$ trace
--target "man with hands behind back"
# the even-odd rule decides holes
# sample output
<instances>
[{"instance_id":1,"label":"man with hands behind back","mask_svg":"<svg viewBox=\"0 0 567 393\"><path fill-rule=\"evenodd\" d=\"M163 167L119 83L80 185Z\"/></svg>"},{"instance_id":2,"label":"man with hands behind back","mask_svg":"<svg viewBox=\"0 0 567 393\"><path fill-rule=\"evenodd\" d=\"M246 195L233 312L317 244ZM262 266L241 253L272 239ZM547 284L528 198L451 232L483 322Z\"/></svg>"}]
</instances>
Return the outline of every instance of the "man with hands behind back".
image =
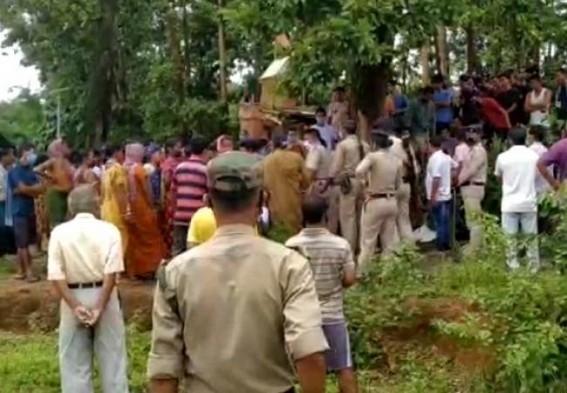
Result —
<instances>
[{"instance_id":1,"label":"man with hands behind back","mask_svg":"<svg viewBox=\"0 0 567 393\"><path fill-rule=\"evenodd\" d=\"M97 356L104 393L128 393L127 362L124 321L115 286L118 273L124 272L124 266L120 233L114 225L97 219L99 206L99 199L92 185L81 185L69 194L69 209L74 218L70 221L59 225L52 231L48 251L48 280L53 281L56 291L62 297L59 333L59 352L62 393L93 393L92 375L93 349Z\"/></svg>"}]
</instances>

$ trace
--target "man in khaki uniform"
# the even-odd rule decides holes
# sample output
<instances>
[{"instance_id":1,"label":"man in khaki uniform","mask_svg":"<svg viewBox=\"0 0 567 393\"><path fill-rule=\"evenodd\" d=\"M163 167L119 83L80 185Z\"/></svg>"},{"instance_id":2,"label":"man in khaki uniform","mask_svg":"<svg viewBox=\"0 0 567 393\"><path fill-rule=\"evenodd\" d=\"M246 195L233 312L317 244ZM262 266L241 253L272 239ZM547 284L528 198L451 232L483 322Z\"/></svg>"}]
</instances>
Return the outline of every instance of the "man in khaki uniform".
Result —
<instances>
[{"instance_id":1,"label":"man in khaki uniform","mask_svg":"<svg viewBox=\"0 0 567 393\"><path fill-rule=\"evenodd\" d=\"M305 166L309 174L312 184L308 192L316 195L324 199L328 205L326 216L326 226L329 231L334 234L338 233L339 216L338 189L330 184L330 171L333 158L333 153L323 145L321 136L317 128L310 128L304 132L308 143L308 152L305 161Z\"/></svg>"},{"instance_id":2,"label":"man in khaki uniform","mask_svg":"<svg viewBox=\"0 0 567 393\"><path fill-rule=\"evenodd\" d=\"M402 184L397 195L398 201L398 214L396 218L396 224L399 237L404 242L414 243L415 240L410 219L410 210L411 188L410 179L418 177L419 171L419 167L417 158L415 152L409 143L410 134L407 134L403 139L396 136L391 136L392 143L391 151L402 161Z\"/></svg>"},{"instance_id":3,"label":"man in khaki uniform","mask_svg":"<svg viewBox=\"0 0 567 393\"><path fill-rule=\"evenodd\" d=\"M468 160L464 161L463 166L458 177L458 183L461 188L465 211L467 226L470 232L470 242L463 252L470 254L476 250L482 245L483 237L483 230L482 225L475 216L482 214L482 208L481 204L484 199L488 165L487 157L487 153L478 134L471 130L467 134L467 142L471 147L471 151Z\"/></svg>"},{"instance_id":4,"label":"man in khaki uniform","mask_svg":"<svg viewBox=\"0 0 567 393\"><path fill-rule=\"evenodd\" d=\"M346 239L349 243L353 252L356 252L358 244L358 221L360 217L363 199L363 193L362 182L356 178L355 173L356 168L370 150L370 146L357 135L356 122L348 120L344 125L344 129L347 135L337 146L330 174L331 179L340 186L342 184L339 196L339 219L342 237ZM344 185L350 183L350 187Z\"/></svg>"},{"instance_id":5,"label":"man in khaki uniform","mask_svg":"<svg viewBox=\"0 0 567 393\"><path fill-rule=\"evenodd\" d=\"M242 152L229 152L220 155L209 163L207 172L210 203L214 212L218 229L209 241L177 257L158 272L158 283L154 297L152 343L148 364L151 393L163 393L178 392L178 382L185 377L183 392L200 393L276 393L293 392L294 374L290 359L294 361L302 391L308 393L324 393L325 375L324 353L328 347L323 331L320 307L310 266L305 258L284 246L256 235L254 228L262 200L262 171L256 157Z\"/></svg>"},{"instance_id":6,"label":"man in khaki uniform","mask_svg":"<svg viewBox=\"0 0 567 393\"><path fill-rule=\"evenodd\" d=\"M397 243L396 220L398 212L398 203L396 197L402 184L402 162L390 150L392 142L387 133L382 131L375 131L374 135L377 151L371 153L366 156L356 169L357 177L367 180L368 184L366 190L365 200L362 212L361 227L360 254L358 260L358 275L365 275L368 270L368 263L374 254L379 236L383 255L390 253Z\"/></svg>"}]
</instances>

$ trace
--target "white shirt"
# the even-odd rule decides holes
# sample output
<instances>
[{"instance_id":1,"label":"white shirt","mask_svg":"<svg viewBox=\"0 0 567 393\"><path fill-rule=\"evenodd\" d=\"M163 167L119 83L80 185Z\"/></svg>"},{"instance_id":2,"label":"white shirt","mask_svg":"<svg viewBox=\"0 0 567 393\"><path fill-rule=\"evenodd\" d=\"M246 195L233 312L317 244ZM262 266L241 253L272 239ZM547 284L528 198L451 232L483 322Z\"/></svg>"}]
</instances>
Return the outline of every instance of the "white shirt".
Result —
<instances>
[{"instance_id":1,"label":"white shirt","mask_svg":"<svg viewBox=\"0 0 567 393\"><path fill-rule=\"evenodd\" d=\"M432 154L428 161L426 175L426 188L427 198L430 199L434 178L440 178L440 185L436 197L436 201L448 201L452 199L451 188L452 169L456 169L458 165L449 155L445 154L441 149Z\"/></svg>"},{"instance_id":2,"label":"white shirt","mask_svg":"<svg viewBox=\"0 0 567 393\"><path fill-rule=\"evenodd\" d=\"M326 144L326 148L329 150L334 150L336 144L338 139L338 133L332 126L328 125L320 126L315 124L315 128L317 128L319 132L321 137L325 142Z\"/></svg>"},{"instance_id":3,"label":"white shirt","mask_svg":"<svg viewBox=\"0 0 567 393\"><path fill-rule=\"evenodd\" d=\"M8 171L4 166L0 164L0 202L4 202L6 199L6 185L8 173ZM0 219L4 219L2 218L0 218Z\"/></svg>"},{"instance_id":4,"label":"white shirt","mask_svg":"<svg viewBox=\"0 0 567 393\"><path fill-rule=\"evenodd\" d=\"M539 158L538 154L531 149L525 146L514 146L499 155L496 161L495 170L495 175L502 178L502 191L501 212L514 213L537 212L537 199L535 183L537 170L536 166Z\"/></svg>"},{"instance_id":5,"label":"white shirt","mask_svg":"<svg viewBox=\"0 0 567 393\"><path fill-rule=\"evenodd\" d=\"M536 174L536 192L538 196L544 193L551 188L546 179L537 171ZM532 150L540 157L544 155L548 150L548 148L540 142L534 142L528 147ZM553 166L548 166L548 171L553 177Z\"/></svg>"},{"instance_id":6,"label":"white shirt","mask_svg":"<svg viewBox=\"0 0 567 393\"><path fill-rule=\"evenodd\" d=\"M123 272L124 266L121 238L118 230L113 224L96 219L92 214L80 213L73 220L59 225L53 229L50 238L48 252L48 279L54 281L64 280L72 284L98 282L104 280L104 275Z\"/></svg>"},{"instance_id":7,"label":"white shirt","mask_svg":"<svg viewBox=\"0 0 567 393\"><path fill-rule=\"evenodd\" d=\"M100 166L94 166L92 169L93 173L95 174L98 179L101 179L103 175L104 171Z\"/></svg>"}]
</instances>

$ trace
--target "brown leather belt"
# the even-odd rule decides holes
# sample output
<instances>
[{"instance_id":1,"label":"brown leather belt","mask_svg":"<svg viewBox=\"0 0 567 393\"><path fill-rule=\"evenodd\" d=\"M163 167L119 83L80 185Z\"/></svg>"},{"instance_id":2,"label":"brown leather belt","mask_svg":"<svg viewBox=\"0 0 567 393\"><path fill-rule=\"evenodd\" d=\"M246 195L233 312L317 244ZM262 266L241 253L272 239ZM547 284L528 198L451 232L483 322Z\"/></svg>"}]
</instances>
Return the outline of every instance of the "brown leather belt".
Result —
<instances>
[{"instance_id":1,"label":"brown leather belt","mask_svg":"<svg viewBox=\"0 0 567 393\"><path fill-rule=\"evenodd\" d=\"M83 289L98 288L103 286L103 281L97 281L99 282L82 283L78 283L68 284L68 288L71 289Z\"/></svg>"},{"instance_id":2,"label":"brown leather belt","mask_svg":"<svg viewBox=\"0 0 567 393\"><path fill-rule=\"evenodd\" d=\"M462 184L461 187L472 186L484 186L487 185L483 182L470 182L470 181Z\"/></svg>"}]
</instances>

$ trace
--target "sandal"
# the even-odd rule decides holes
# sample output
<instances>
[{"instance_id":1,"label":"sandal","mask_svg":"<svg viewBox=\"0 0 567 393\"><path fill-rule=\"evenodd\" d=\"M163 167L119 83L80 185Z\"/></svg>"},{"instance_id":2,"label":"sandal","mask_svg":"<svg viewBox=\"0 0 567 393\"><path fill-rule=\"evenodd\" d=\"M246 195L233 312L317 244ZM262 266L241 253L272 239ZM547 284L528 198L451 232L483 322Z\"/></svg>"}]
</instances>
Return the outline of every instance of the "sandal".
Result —
<instances>
[{"instance_id":1,"label":"sandal","mask_svg":"<svg viewBox=\"0 0 567 393\"><path fill-rule=\"evenodd\" d=\"M42 279L39 277L35 276L31 276L26 279L26 281L29 283L35 283L40 281Z\"/></svg>"},{"instance_id":2,"label":"sandal","mask_svg":"<svg viewBox=\"0 0 567 393\"><path fill-rule=\"evenodd\" d=\"M26 275L24 274L18 274L11 277L15 280L17 280L22 281L26 279Z\"/></svg>"}]
</instances>

